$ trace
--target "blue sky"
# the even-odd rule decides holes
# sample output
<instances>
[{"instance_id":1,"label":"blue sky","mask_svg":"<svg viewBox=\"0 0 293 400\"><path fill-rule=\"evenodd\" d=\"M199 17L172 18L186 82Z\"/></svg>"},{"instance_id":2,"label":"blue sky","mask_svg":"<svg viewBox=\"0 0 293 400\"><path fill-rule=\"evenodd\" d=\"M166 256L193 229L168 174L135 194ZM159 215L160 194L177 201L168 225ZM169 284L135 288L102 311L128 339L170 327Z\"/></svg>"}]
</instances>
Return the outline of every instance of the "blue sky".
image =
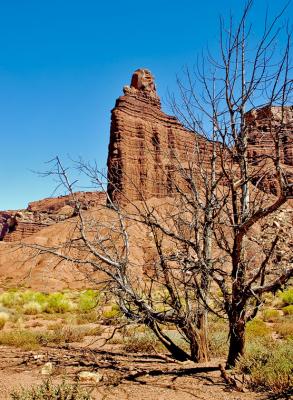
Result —
<instances>
[{"instance_id":1,"label":"blue sky","mask_svg":"<svg viewBox=\"0 0 293 400\"><path fill-rule=\"evenodd\" d=\"M26 208L28 202L50 196L54 190L55 182L49 179L40 178L30 171L47 169L45 162L58 154L67 164L68 156L76 160L79 156L87 160L96 160L100 168L105 168L110 124L110 111L114 106L116 98L122 94L122 87L129 83L132 72L139 67L149 68L155 76L159 93L163 99L169 90L175 91L175 78L185 64L192 66L198 54L208 43L211 50L216 50L218 43L218 19L220 14L227 15L231 8L236 15L244 2L240 0L205 1L191 0L150 0L143 2L131 0L8 0L0 0L0 153L1 157L0 180L0 209ZM258 30L260 18L268 4L273 14L287 2L280 0L257 0L250 17ZM293 11L292 3L287 12L287 17Z\"/></svg>"}]
</instances>

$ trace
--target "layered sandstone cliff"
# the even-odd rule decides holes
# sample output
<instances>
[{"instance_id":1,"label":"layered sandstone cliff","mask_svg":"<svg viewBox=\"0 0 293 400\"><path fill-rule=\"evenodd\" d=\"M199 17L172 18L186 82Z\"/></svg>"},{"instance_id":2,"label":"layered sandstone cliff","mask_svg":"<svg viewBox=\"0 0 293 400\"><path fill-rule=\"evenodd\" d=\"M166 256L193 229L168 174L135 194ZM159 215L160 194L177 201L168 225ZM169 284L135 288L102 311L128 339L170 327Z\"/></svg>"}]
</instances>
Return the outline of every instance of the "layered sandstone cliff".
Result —
<instances>
[{"instance_id":1,"label":"layered sandstone cliff","mask_svg":"<svg viewBox=\"0 0 293 400\"><path fill-rule=\"evenodd\" d=\"M23 210L4 211L0 212L0 240L8 242L12 242L19 241L36 233L42 229L53 224L63 221L74 216L76 204L78 202L82 209L86 210L97 207L98 205L106 203L106 194L101 192L78 192L71 195L60 196L56 198L49 198L29 203L27 208Z\"/></svg>"},{"instance_id":2,"label":"layered sandstone cliff","mask_svg":"<svg viewBox=\"0 0 293 400\"><path fill-rule=\"evenodd\" d=\"M169 195L173 193L176 180L175 175L180 167L184 174L184 168L190 169L190 164L194 163L195 171L194 176L200 175L199 169L203 164L205 171L209 168L212 156L212 143L201 136L185 129L181 123L174 117L165 114L161 109L161 103L157 94L153 76L148 70L140 69L133 74L130 87L124 87L124 95L118 98L112 113L109 150L108 155L108 192L113 201L121 201L125 202ZM260 189L275 194L279 191L275 176L275 168L272 163L275 156L275 143L276 133L281 134L280 149L281 165L285 178L289 182L293 182L293 114L292 107L265 107L260 109L251 111L246 114L246 121L249 134L248 155L255 172L255 181ZM229 162L229 167L232 171L234 167ZM264 159L267 163L263 169Z\"/></svg>"},{"instance_id":3,"label":"layered sandstone cliff","mask_svg":"<svg viewBox=\"0 0 293 400\"><path fill-rule=\"evenodd\" d=\"M289 183L293 183L293 106L281 108L276 106L271 108L267 106L259 109L254 109L246 114L246 121L249 130L248 153L251 163L255 166L261 168L261 172L255 177L255 183L257 182L259 188L274 194L278 194L278 188L275 177L275 169L273 165L277 153L279 154L282 172L285 180Z\"/></svg>"},{"instance_id":4,"label":"layered sandstone cliff","mask_svg":"<svg viewBox=\"0 0 293 400\"><path fill-rule=\"evenodd\" d=\"M119 97L112 112L109 150L108 155L108 192L113 201L119 200L125 202L169 195L172 195L174 179L173 175L178 168L178 163L183 168L196 152L197 163L209 163L211 152L211 144L199 135L187 130L175 117L167 115L161 110L161 103L157 94L153 76L148 70L140 69L133 74L130 87L124 87L124 95Z\"/></svg>"}]
</instances>

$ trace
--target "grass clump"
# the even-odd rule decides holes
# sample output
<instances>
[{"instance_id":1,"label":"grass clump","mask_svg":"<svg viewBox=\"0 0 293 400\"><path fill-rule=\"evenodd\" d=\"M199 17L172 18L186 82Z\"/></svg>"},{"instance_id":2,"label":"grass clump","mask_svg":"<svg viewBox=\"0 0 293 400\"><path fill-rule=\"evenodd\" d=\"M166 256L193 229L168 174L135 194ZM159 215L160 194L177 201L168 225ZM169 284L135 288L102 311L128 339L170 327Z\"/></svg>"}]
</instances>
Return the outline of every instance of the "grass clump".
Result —
<instances>
[{"instance_id":1,"label":"grass clump","mask_svg":"<svg viewBox=\"0 0 293 400\"><path fill-rule=\"evenodd\" d=\"M0 330L3 329L6 323L10 318L9 314L6 312L2 311L1 313L0 311Z\"/></svg>"},{"instance_id":2,"label":"grass clump","mask_svg":"<svg viewBox=\"0 0 293 400\"><path fill-rule=\"evenodd\" d=\"M280 320L281 316L278 310L274 309L267 309L263 311L263 320L266 322L278 322L276 321Z\"/></svg>"},{"instance_id":3,"label":"grass clump","mask_svg":"<svg viewBox=\"0 0 293 400\"><path fill-rule=\"evenodd\" d=\"M79 326L60 325L58 326L59 325L55 326L49 338L50 342L53 342L57 344L62 343L66 343L79 342L83 340L83 339L86 335L86 330Z\"/></svg>"},{"instance_id":4,"label":"grass clump","mask_svg":"<svg viewBox=\"0 0 293 400\"><path fill-rule=\"evenodd\" d=\"M282 310L283 310L284 315L287 315L292 316L293 314L293 305L289 305L285 307L284 306Z\"/></svg>"},{"instance_id":5,"label":"grass clump","mask_svg":"<svg viewBox=\"0 0 293 400\"><path fill-rule=\"evenodd\" d=\"M277 334L282 338L285 339L289 339L290 337L293 341L293 321L288 321L284 320L279 323L274 325L274 329Z\"/></svg>"},{"instance_id":6,"label":"grass clump","mask_svg":"<svg viewBox=\"0 0 293 400\"><path fill-rule=\"evenodd\" d=\"M43 343L48 341L48 334L39 332L34 332L29 330L19 329L18 330L8 331L0 331L0 344L2 345L13 346L22 348L26 350L30 350L34 349L38 347Z\"/></svg>"},{"instance_id":7,"label":"grass clump","mask_svg":"<svg viewBox=\"0 0 293 400\"><path fill-rule=\"evenodd\" d=\"M53 293L49 295L48 294L44 307L43 311L50 314L59 313L64 313L69 312L74 310L74 305L72 301L67 298L66 294L62 293Z\"/></svg>"},{"instance_id":8,"label":"grass clump","mask_svg":"<svg viewBox=\"0 0 293 400\"><path fill-rule=\"evenodd\" d=\"M288 288L288 289L280 293L279 296L281 299L284 305L293 305L293 288Z\"/></svg>"},{"instance_id":9,"label":"grass clump","mask_svg":"<svg viewBox=\"0 0 293 400\"><path fill-rule=\"evenodd\" d=\"M248 340L252 340L255 338L264 338L270 336L272 332L270 328L267 326L265 322L257 318L255 318L255 319L247 323L246 332L246 336Z\"/></svg>"},{"instance_id":10,"label":"grass clump","mask_svg":"<svg viewBox=\"0 0 293 400\"><path fill-rule=\"evenodd\" d=\"M78 385L78 383L72 384L67 383L64 381L60 384L55 385L49 380L37 386L26 389L23 388L17 391L11 392L10 396L12 400L76 400L91 400L92 398L89 393Z\"/></svg>"},{"instance_id":11,"label":"grass clump","mask_svg":"<svg viewBox=\"0 0 293 400\"><path fill-rule=\"evenodd\" d=\"M81 312L88 313L94 310L97 306L98 305L100 296L98 291L90 289L89 289L82 292L79 297L78 308Z\"/></svg>"},{"instance_id":12,"label":"grass clump","mask_svg":"<svg viewBox=\"0 0 293 400\"><path fill-rule=\"evenodd\" d=\"M36 315L42 312L42 305L40 304L36 301L29 301L28 303L24 304L22 309L24 314L31 315Z\"/></svg>"},{"instance_id":13,"label":"grass clump","mask_svg":"<svg viewBox=\"0 0 293 400\"><path fill-rule=\"evenodd\" d=\"M284 393L290 390L293 384L293 341L291 340L277 342L257 340L248 344L245 355L238 361L236 368L240 373L245 374L249 376L249 385L252 389L265 390L269 390L275 393Z\"/></svg>"},{"instance_id":14,"label":"grass clump","mask_svg":"<svg viewBox=\"0 0 293 400\"><path fill-rule=\"evenodd\" d=\"M96 311L90 311L92 312L78 313L76 316L76 323L81 325L87 323L94 323L98 321L99 317Z\"/></svg>"},{"instance_id":15,"label":"grass clump","mask_svg":"<svg viewBox=\"0 0 293 400\"><path fill-rule=\"evenodd\" d=\"M17 290L10 290L5 292L0 295L0 303L4 306L10 308L18 308L28 303L33 302L39 303L40 305L44 304L46 300L46 296L44 293L32 291L32 290L21 291Z\"/></svg>"},{"instance_id":16,"label":"grass clump","mask_svg":"<svg viewBox=\"0 0 293 400\"><path fill-rule=\"evenodd\" d=\"M134 353L139 352L154 353L157 340L156 339L154 335L149 332L144 332L146 333L136 333L124 339L124 345L123 347L125 351Z\"/></svg>"},{"instance_id":17,"label":"grass clump","mask_svg":"<svg viewBox=\"0 0 293 400\"><path fill-rule=\"evenodd\" d=\"M112 305L110 309L108 309L104 310L102 314L103 322L107 325L116 324L119 320L121 318L122 314L118 305L114 304L115 305Z\"/></svg>"},{"instance_id":18,"label":"grass clump","mask_svg":"<svg viewBox=\"0 0 293 400\"><path fill-rule=\"evenodd\" d=\"M228 351L228 329L227 325L225 321L220 319L216 321L210 321L209 326L208 338L209 342L209 348L212 356L215 357L219 357L226 356L226 355Z\"/></svg>"}]
</instances>

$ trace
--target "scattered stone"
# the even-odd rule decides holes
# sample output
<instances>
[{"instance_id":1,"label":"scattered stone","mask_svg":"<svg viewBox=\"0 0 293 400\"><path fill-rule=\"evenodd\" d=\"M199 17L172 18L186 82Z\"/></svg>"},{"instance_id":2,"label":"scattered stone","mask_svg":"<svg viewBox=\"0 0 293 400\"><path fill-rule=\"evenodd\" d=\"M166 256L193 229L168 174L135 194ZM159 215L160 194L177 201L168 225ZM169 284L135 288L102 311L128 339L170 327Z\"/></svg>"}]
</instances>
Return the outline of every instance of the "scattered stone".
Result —
<instances>
[{"instance_id":1,"label":"scattered stone","mask_svg":"<svg viewBox=\"0 0 293 400\"><path fill-rule=\"evenodd\" d=\"M100 382L103 378L103 377L101 374L92 372L84 371L83 371L79 373L78 377L80 382L95 383L95 384Z\"/></svg>"},{"instance_id":2,"label":"scattered stone","mask_svg":"<svg viewBox=\"0 0 293 400\"><path fill-rule=\"evenodd\" d=\"M51 375L53 372L53 368L54 370L52 362L48 362L46 363L45 363L41 369L41 374L44 375Z\"/></svg>"}]
</instances>

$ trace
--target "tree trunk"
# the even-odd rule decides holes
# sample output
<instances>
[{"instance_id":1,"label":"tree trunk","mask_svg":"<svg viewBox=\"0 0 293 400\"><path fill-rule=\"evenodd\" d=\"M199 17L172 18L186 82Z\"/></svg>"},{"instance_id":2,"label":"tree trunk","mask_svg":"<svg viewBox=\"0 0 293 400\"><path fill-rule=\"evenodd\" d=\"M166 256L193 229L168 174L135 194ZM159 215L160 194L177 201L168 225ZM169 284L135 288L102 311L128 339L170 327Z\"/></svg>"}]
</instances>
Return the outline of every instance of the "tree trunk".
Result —
<instances>
[{"instance_id":1,"label":"tree trunk","mask_svg":"<svg viewBox=\"0 0 293 400\"><path fill-rule=\"evenodd\" d=\"M208 336L208 332L207 313L205 310L202 315L200 317L198 322L199 338L199 344L200 350L198 356L198 362L208 362L209 360L209 353Z\"/></svg>"},{"instance_id":2,"label":"tree trunk","mask_svg":"<svg viewBox=\"0 0 293 400\"><path fill-rule=\"evenodd\" d=\"M191 359L191 358L188 353L187 353L173 342L167 335L163 333L159 326L154 321L150 321L147 325L151 328L154 333L159 340L166 348L176 360L181 361L186 361Z\"/></svg>"},{"instance_id":3,"label":"tree trunk","mask_svg":"<svg viewBox=\"0 0 293 400\"><path fill-rule=\"evenodd\" d=\"M226 365L227 368L231 368L235 367L236 362L240 356L244 354L245 339L245 330L246 324L244 318L235 318L234 321L230 321L230 326L229 337L230 335L229 352L228 357Z\"/></svg>"},{"instance_id":4,"label":"tree trunk","mask_svg":"<svg viewBox=\"0 0 293 400\"><path fill-rule=\"evenodd\" d=\"M209 361L209 354L207 332L207 315L206 311L202 311L204 312L199 316L196 326L193 324L188 324L182 329L190 343L190 359L195 362L205 362Z\"/></svg>"}]
</instances>

